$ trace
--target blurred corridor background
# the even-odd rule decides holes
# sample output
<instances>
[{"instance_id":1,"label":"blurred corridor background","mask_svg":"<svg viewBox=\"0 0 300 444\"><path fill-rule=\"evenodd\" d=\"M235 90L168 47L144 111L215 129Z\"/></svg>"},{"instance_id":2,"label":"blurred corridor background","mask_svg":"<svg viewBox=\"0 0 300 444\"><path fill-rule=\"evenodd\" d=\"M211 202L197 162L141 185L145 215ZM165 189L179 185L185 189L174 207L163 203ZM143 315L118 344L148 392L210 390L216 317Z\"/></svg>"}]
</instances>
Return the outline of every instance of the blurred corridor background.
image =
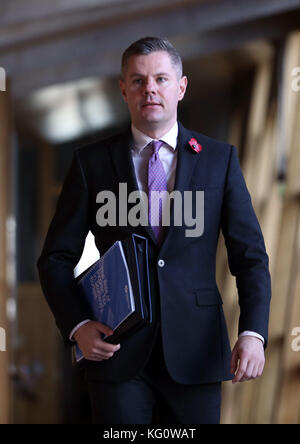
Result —
<instances>
[{"instance_id":1,"label":"blurred corridor background","mask_svg":"<svg viewBox=\"0 0 300 444\"><path fill-rule=\"evenodd\" d=\"M229 381L223 384L222 424L300 424L300 0L84 0L27 0L25 8L22 0L0 0L0 423L90 423L91 419L85 384L80 370L71 368L70 350L65 348L40 289L35 263L40 252L73 151L79 146L122 130L129 124L129 114L120 94L118 84L121 54L132 41L148 35L168 38L179 50L189 82L187 93L179 108L179 120L187 127L233 144L238 148L241 165L265 239L272 278L272 295L269 344L266 353L266 367L261 379L233 386ZM237 337L238 319L237 290L227 265L226 249L221 234L218 251L217 277L233 347Z\"/></svg>"}]
</instances>

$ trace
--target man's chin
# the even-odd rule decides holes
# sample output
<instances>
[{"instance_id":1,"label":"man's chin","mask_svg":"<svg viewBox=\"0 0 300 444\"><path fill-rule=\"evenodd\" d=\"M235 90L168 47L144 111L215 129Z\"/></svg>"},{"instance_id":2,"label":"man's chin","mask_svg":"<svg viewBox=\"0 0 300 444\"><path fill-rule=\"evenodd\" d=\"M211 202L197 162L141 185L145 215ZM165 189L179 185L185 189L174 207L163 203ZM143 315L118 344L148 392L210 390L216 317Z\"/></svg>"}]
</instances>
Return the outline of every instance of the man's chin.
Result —
<instances>
[{"instance_id":1,"label":"man's chin","mask_svg":"<svg viewBox=\"0 0 300 444\"><path fill-rule=\"evenodd\" d=\"M152 113L143 114L140 116L140 120L146 123L151 123L153 124L158 123L164 120L164 116L163 113L155 112Z\"/></svg>"},{"instance_id":2,"label":"man's chin","mask_svg":"<svg viewBox=\"0 0 300 444\"><path fill-rule=\"evenodd\" d=\"M151 119L144 119L142 120L142 124L146 127L156 127L160 125L161 125L164 120L165 119L159 118L153 118Z\"/></svg>"}]
</instances>

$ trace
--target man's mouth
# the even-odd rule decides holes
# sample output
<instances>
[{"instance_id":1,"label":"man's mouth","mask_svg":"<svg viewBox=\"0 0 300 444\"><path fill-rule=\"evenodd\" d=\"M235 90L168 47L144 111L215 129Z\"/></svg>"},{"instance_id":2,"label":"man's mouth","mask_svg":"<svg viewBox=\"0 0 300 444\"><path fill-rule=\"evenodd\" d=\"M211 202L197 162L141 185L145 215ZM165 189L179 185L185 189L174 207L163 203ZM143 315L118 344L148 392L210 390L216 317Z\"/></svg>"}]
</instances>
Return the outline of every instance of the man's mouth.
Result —
<instances>
[{"instance_id":1,"label":"man's mouth","mask_svg":"<svg viewBox=\"0 0 300 444\"><path fill-rule=\"evenodd\" d=\"M159 103L153 102L149 102L145 103L141 106L144 107L148 107L163 106Z\"/></svg>"}]
</instances>

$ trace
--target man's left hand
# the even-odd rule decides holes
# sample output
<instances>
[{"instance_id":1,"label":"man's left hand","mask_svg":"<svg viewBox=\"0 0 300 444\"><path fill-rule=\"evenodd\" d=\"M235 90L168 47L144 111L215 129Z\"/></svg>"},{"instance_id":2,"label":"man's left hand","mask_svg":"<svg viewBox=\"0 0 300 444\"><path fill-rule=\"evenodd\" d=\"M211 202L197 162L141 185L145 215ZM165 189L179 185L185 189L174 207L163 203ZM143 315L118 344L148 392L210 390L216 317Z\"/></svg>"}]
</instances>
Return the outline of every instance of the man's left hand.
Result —
<instances>
[{"instance_id":1,"label":"man's left hand","mask_svg":"<svg viewBox=\"0 0 300 444\"><path fill-rule=\"evenodd\" d=\"M265 359L263 343L260 339L253 336L241 336L238 340L232 352L231 366L230 370L233 375L235 372L235 376L232 382L234 384L238 382L243 382L247 380L254 379L262 375L265 363Z\"/></svg>"}]
</instances>

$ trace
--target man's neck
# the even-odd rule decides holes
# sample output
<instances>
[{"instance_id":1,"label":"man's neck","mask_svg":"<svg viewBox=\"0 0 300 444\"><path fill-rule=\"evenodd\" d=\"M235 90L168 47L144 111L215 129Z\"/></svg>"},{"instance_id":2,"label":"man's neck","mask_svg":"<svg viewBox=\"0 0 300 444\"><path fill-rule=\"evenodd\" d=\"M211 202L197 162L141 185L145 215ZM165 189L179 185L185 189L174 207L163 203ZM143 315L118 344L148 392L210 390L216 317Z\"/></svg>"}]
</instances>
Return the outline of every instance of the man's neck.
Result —
<instances>
[{"instance_id":1,"label":"man's neck","mask_svg":"<svg viewBox=\"0 0 300 444\"><path fill-rule=\"evenodd\" d=\"M153 139L158 140L163 136L175 125L176 121L176 118L174 121L163 127L161 126L153 126L155 125L147 126L141 125L134 123L133 124L137 129L146 135Z\"/></svg>"}]
</instances>

